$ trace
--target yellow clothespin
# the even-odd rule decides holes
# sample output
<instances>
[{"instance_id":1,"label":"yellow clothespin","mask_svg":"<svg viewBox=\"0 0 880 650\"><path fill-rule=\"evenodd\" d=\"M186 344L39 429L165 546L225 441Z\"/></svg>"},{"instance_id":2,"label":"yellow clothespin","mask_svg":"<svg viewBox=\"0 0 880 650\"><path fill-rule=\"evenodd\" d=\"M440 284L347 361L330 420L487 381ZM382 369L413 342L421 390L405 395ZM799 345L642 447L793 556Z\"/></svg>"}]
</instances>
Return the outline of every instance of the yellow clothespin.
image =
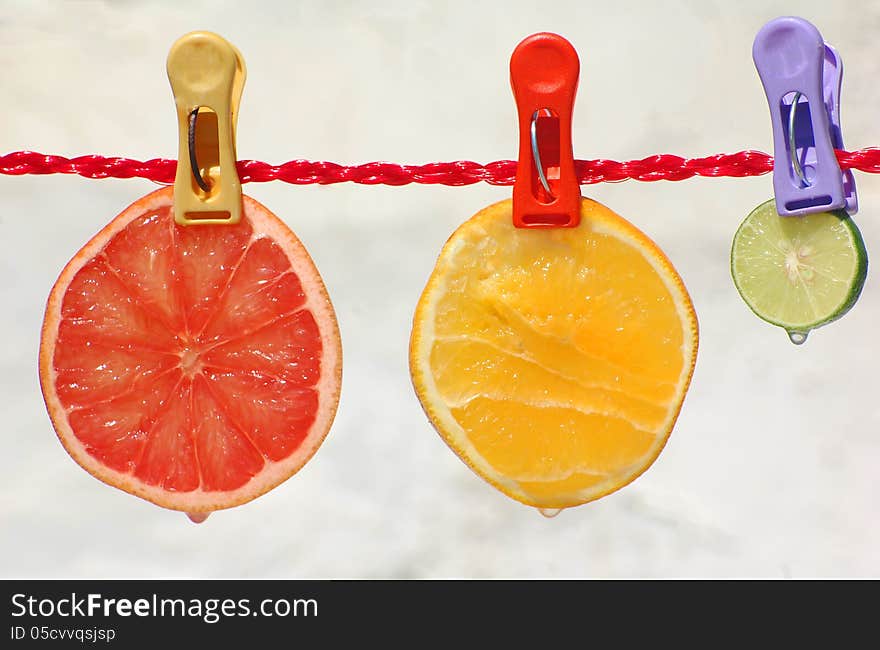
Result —
<instances>
[{"instance_id":1,"label":"yellow clothespin","mask_svg":"<svg viewBox=\"0 0 880 650\"><path fill-rule=\"evenodd\" d=\"M167 71L176 104L179 129L179 150L177 171L174 186L174 210L176 223L183 225L206 224L235 224L241 219L242 199L241 185L236 168L235 130L239 105L246 75L244 61L238 50L221 36L208 32L192 32L178 39L170 50L167 61Z\"/></svg>"}]
</instances>

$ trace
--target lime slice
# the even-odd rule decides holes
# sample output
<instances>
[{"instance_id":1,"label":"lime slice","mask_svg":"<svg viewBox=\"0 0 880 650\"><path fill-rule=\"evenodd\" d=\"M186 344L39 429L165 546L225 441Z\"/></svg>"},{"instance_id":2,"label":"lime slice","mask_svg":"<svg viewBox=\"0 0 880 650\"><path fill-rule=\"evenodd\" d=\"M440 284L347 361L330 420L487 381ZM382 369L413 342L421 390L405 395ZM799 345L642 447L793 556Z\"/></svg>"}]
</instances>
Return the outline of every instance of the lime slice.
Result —
<instances>
[{"instance_id":1,"label":"lime slice","mask_svg":"<svg viewBox=\"0 0 880 650\"><path fill-rule=\"evenodd\" d=\"M734 237L731 254L731 269L734 282L743 299L758 317L788 330L792 343L803 343L810 331L841 317L854 305L863 287L867 270L867 254L860 232L851 218L843 211L826 212L797 217L779 216L773 199L757 207L743 222Z\"/></svg>"}]
</instances>

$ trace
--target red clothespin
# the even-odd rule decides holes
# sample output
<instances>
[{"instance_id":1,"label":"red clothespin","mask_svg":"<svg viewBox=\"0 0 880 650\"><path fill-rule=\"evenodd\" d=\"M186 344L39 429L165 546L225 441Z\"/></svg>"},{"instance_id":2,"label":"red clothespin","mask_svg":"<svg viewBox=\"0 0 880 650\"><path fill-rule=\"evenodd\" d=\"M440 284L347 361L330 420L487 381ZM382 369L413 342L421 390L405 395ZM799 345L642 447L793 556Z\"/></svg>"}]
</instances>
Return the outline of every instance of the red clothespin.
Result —
<instances>
[{"instance_id":1,"label":"red clothespin","mask_svg":"<svg viewBox=\"0 0 880 650\"><path fill-rule=\"evenodd\" d=\"M515 48L510 61L511 83L518 111L520 138L517 172L513 189L513 223L519 228L577 227L580 221L581 192L575 171L572 144L571 121L579 74L579 59L573 46L561 36L547 32L530 35Z\"/></svg>"}]
</instances>

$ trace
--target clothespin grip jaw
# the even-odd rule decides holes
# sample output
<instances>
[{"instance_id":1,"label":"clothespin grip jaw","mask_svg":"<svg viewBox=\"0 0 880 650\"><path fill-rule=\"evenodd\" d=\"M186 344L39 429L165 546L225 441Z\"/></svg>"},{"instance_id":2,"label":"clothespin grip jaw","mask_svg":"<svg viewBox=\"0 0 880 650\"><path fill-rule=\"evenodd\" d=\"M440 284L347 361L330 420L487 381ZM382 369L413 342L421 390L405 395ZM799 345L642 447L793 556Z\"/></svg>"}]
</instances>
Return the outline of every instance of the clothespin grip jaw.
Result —
<instances>
[{"instance_id":1,"label":"clothespin grip jaw","mask_svg":"<svg viewBox=\"0 0 880 650\"><path fill-rule=\"evenodd\" d=\"M836 49L827 43L823 43L825 51L823 66L823 95L829 119L829 131L832 147L836 150L845 150L841 129L840 104L843 70L842 60ZM852 170L842 171L843 192L845 204L844 209L850 216L858 213L858 202L855 181Z\"/></svg>"},{"instance_id":2,"label":"clothespin grip jaw","mask_svg":"<svg viewBox=\"0 0 880 650\"><path fill-rule=\"evenodd\" d=\"M218 35L208 32L191 32L175 42L168 55L167 70L177 109L179 140L178 164L174 185L174 219L180 225L212 224L233 224L240 221L242 206L241 184L236 167L235 134L238 110L246 74L243 58L236 48Z\"/></svg>"},{"instance_id":3,"label":"clothespin grip jaw","mask_svg":"<svg viewBox=\"0 0 880 650\"><path fill-rule=\"evenodd\" d=\"M773 180L778 214L785 216L795 216L844 208L851 215L858 209L854 179L850 171L842 172L836 158L835 149L843 149L840 121L840 91L842 79L842 64L836 51L824 42L818 30L806 20L794 17L782 17L769 22L757 34L753 47L753 58L766 94L770 111L774 144L774 165Z\"/></svg>"},{"instance_id":4,"label":"clothespin grip jaw","mask_svg":"<svg viewBox=\"0 0 880 650\"><path fill-rule=\"evenodd\" d=\"M517 108L519 127L519 157L513 192L513 223L519 228L577 227L580 222L581 193L574 166L571 129L572 114L579 76L579 59L572 45L562 37L551 33L539 33L528 37L515 48L510 61L510 77Z\"/></svg>"}]
</instances>

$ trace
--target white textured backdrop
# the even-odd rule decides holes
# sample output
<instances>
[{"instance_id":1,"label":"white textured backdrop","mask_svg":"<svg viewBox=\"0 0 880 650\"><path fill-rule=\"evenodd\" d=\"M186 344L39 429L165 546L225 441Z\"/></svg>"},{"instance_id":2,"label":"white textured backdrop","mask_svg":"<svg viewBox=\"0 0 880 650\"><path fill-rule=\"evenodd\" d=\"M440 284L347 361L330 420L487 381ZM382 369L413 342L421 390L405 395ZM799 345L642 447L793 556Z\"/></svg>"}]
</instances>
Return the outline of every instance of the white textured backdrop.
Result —
<instances>
[{"instance_id":1,"label":"white textured backdrop","mask_svg":"<svg viewBox=\"0 0 880 650\"><path fill-rule=\"evenodd\" d=\"M740 219L771 194L771 179L697 179L681 182L603 184L583 190L634 222L660 244L681 272L701 319L701 347L690 393L670 442L652 469L623 491L549 520L501 495L477 478L447 449L425 419L410 386L406 353L412 310L443 241L461 221L510 192L499 187L298 187L277 183L247 185L246 191L275 211L301 236L323 274L339 315L345 358L343 392L336 424L316 457L289 482L247 506L216 514L201 526L97 482L72 462L57 441L43 407L37 376L37 347L45 298L58 272L82 244L124 207L156 186L147 181L47 177L0 177L0 387L3 421L0 458L0 577L278 577L283 578L880 576L880 401L878 391L880 292L873 266L860 302L842 321L814 333L803 348L792 347L783 331L757 320L737 296L728 271L729 244ZM880 3L837 1L550 2L304 1L45 2L0 0L0 152L25 149L69 155L96 153L144 158L176 156L176 117L163 65L172 41L193 29L213 29L240 47L249 67L239 123L239 156L277 162L299 157L350 163L383 160L413 163L464 158L481 161L515 157L517 134L507 66L512 48L529 33L548 29L565 35L580 52L582 69L574 132L576 156L627 159L665 151L690 156L771 146L769 117L750 53L754 33L769 19L794 12L813 21L844 58L843 127L848 149L880 144ZM880 179L859 173L860 223L870 253L880 251Z\"/></svg>"}]
</instances>

